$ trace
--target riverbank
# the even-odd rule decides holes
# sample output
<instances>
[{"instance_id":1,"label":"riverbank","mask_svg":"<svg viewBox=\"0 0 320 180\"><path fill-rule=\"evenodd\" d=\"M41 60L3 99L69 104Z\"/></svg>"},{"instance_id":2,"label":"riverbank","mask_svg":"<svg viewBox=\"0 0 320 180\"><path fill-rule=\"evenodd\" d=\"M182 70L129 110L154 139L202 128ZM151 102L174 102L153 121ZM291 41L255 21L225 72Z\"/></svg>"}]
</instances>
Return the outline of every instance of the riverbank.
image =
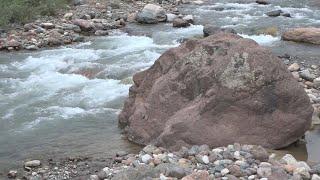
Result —
<instances>
[{"instance_id":1,"label":"riverbank","mask_svg":"<svg viewBox=\"0 0 320 180\"><path fill-rule=\"evenodd\" d=\"M175 152L171 152L163 148L150 145L145 147L137 154L130 154L124 151L120 151L112 158L95 160L83 158L70 158L64 161L57 162L51 161L43 164L39 161L35 160L24 163L24 171L18 172L13 170L9 172L8 177L13 178L20 178L36 180L37 179L85 179L96 180L111 179L122 180L159 179L163 180L170 179L179 179L188 180L199 179L203 180L216 179L247 179L251 180L258 179L275 179L280 180L293 179L297 180L302 179L320 180L320 164L307 164L306 162L296 160L290 153L280 157L259 146L249 145L241 145L236 143L225 147L221 147L212 149L205 145L188 148L183 147L180 151Z\"/></svg>"},{"instance_id":2,"label":"riverbank","mask_svg":"<svg viewBox=\"0 0 320 180\"><path fill-rule=\"evenodd\" d=\"M9 51L28 50L32 51L44 48L63 46L86 41L91 36L106 36L113 30L125 27L127 23L132 23L140 20L135 16L150 2L146 1L104 1L102 2L94 0L83 0L79 1L73 1L73 2L66 11L62 10L55 17L41 17L35 21L21 26L16 25L16 27L8 30L0 30L0 51ZM167 1L163 1L160 5L151 7L151 12L162 7L162 12L164 17L163 22L172 22L175 17L183 17L176 7L178 5L183 2L186 3L191 3L184 1L175 1L171 2ZM148 17L140 17L143 19L139 23L149 23L153 24L158 22L153 22L147 19ZM187 20L192 21L193 20L192 16L186 16Z\"/></svg>"}]
</instances>

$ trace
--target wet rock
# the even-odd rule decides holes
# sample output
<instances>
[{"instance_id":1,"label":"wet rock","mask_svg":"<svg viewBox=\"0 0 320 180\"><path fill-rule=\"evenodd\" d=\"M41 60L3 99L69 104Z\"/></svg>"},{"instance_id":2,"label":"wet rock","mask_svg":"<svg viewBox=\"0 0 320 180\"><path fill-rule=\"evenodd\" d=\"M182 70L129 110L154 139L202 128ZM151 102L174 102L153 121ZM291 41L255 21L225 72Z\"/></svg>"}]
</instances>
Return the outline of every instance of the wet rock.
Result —
<instances>
[{"instance_id":1,"label":"wet rock","mask_svg":"<svg viewBox=\"0 0 320 180\"><path fill-rule=\"evenodd\" d=\"M290 41L300 42L313 44L320 45L320 28L315 28L312 27L308 28L295 28L287 31L283 33L282 38L283 40Z\"/></svg>"},{"instance_id":2,"label":"wet rock","mask_svg":"<svg viewBox=\"0 0 320 180\"><path fill-rule=\"evenodd\" d=\"M172 22L175 18L179 17L176 15L171 13L167 13L169 14L166 14L166 21L168 22Z\"/></svg>"},{"instance_id":3,"label":"wet rock","mask_svg":"<svg viewBox=\"0 0 320 180\"><path fill-rule=\"evenodd\" d=\"M41 165L41 161L37 160L31 160L33 161L29 161L25 162L24 166L27 167L34 168L35 167L39 167Z\"/></svg>"},{"instance_id":4,"label":"wet rock","mask_svg":"<svg viewBox=\"0 0 320 180\"><path fill-rule=\"evenodd\" d=\"M147 4L142 10L142 11L138 13L136 17L136 21L140 23L150 24L159 23L157 22L162 22L166 21L166 14L165 10L161 7L157 5L151 4Z\"/></svg>"},{"instance_id":5,"label":"wet rock","mask_svg":"<svg viewBox=\"0 0 320 180\"><path fill-rule=\"evenodd\" d=\"M192 15L188 15L182 18L182 19L186 21L191 24L195 23L194 22L194 19Z\"/></svg>"},{"instance_id":6,"label":"wet rock","mask_svg":"<svg viewBox=\"0 0 320 180\"><path fill-rule=\"evenodd\" d=\"M276 17L282 15L280 14L284 12L281 10L275 10L273 11L267 12L266 15L270 17Z\"/></svg>"},{"instance_id":7,"label":"wet rock","mask_svg":"<svg viewBox=\"0 0 320 180\"><path fill-rule=\"evenodd\" d=\"M140 144L147 144L151 142L157 145L171 149L178 149L182 146L191 146L190 142L212 146L222 146L236 142L247 144L258 144L271 148L279 148L284 147L294 142L303 135L310 126L313 109L309 99L304 90L295 80L282 62L252 40L242 38L236 35L227 33L221 33L199 40L190 40L178 47L165 52L150 69L138 73L133 77L134 85L130 90L130 94L119 117L119 127L125 127L125 132L131 140ZM285 103L290 99L296 99L290 103ZM257 116L251 112L260 112ZM287 111L279 110L283 108ZM260 119L264 119L262 124ZM215 129L220 131L211 131Z\"/></svg>"},{"instance_id":8,"label":"wet rock","mask_svg":"<svg viewBox=\"0 0 320 180\"><path fill-rule=\"evenodd\" d=\"M266 0L256 0L256 3L259 4L266 5L270 4L270 2Z\"/></svg>"},{"instance_id":9,"label":"wet rock","mask_svg":"<svg viewBox=\"0 0 320 180\"><path fill-rule=\"evenodd\" d=\"M186 20L179 18L177 18L173 20L173 27L179 28L182 27L186 27L190 26L190 22L189 24Z\"/></svg>"},{"instance_id":10,"label":"wet rock","mask_svg":"<svg viewBox=\"0 0 320 180\"><path fill-rule=\"evenodd\" d=\"M105 36L109 34L108 31L102 30L97 30L95 33L96 36Z\"/></svg>"},{"instance_id":11,"label":"wet rock","mask_svg":"<svg viewBox=\"0 0 320 180\"><path fill-rule=\"evenodd\" d=\"M15 170L10 170L8 174L7 173L7 177L11 179L15 179L17 177L17 173L19 173Z\"/></svg>"},{"instance_id":12,"label":"wet rock","mask_svg":"<svg viewBox=\"0 0 320 180\"><path fill-rule=\"evenodd\" d=\"M222 28L211 25L205 25L203 29L204 37L208 37L208 36L216 34L222 32L231 33L236 34L236 31L234 29L228 28Z\"/></svg>"},{"instance_id":13,"label":"wet rock","mask_svg":"<svg viewBox=\"0 0 320 180\"><path fill-rule=\"evenodd\" d=\"M281 13L281 16L287 17L291 17L291 14L289 13Z\"/></svg>"}]
</instances>

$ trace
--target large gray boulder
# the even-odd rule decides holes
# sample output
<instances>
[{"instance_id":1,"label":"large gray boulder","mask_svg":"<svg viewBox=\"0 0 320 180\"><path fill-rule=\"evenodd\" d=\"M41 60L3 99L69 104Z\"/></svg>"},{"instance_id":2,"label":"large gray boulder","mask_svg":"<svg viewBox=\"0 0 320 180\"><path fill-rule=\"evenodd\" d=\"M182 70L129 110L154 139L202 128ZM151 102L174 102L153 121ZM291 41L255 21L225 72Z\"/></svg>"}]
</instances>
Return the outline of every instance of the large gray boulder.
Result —
<instances>
[{"instance_id":1,"label":"large gray boulder","mask_svg":"<svg viewBox=\"0 0 320 180\"><path fill-rule=\"evenodd\" d=\"M275 149L287 146L301 137L310 126L313 109L304 90L293 77L279 58L271 54L269 50L259 46L255 41L242 38L238 35L227 33L218 33L200 40L190 40L178 47L166 51L149 69L136 74L133 78L134 84L130 89L129 96L119 117L119 124L124 130L130 140L140 144L153 144L173 149L178 149L183 146L207 144L213 147L222 146L235 143L254 144Z\"/></svg>"},{"instance_id":2,"label":"large gray boulder","mask_svg":"<svg viewBox=\"0 0 320 180\"><path fill-rule=\"evenodd\" d=\"M154 24L159 22L163 22L166 21L166 17L167 18L165 10L160 6L152 4L147 4L142 10L142 11L138 13L136 17L136 21L140 23L150 24Z\"/></svg>"}]
</instances>

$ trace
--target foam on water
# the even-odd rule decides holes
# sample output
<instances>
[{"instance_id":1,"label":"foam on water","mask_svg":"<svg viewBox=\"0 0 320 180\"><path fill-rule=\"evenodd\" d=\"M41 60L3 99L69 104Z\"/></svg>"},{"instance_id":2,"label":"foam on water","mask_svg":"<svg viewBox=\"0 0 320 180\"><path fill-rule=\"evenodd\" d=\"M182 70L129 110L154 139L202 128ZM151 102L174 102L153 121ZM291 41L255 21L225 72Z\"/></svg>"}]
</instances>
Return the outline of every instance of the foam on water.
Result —
<instances>
[{"instance_id":1,"label":"foam on water","mask_svg":"<svg viewBox=\"0 0 320 180\"><path fill-rule=\"evenodd\" d=\"M258 44L263 45L271 45L275 42L280 40L280 37L274 37L270 35L263 35L265 34L257 35L251 35L239 34L241 37L251 39L257 42Z\"/></svg>"}]
</instances>

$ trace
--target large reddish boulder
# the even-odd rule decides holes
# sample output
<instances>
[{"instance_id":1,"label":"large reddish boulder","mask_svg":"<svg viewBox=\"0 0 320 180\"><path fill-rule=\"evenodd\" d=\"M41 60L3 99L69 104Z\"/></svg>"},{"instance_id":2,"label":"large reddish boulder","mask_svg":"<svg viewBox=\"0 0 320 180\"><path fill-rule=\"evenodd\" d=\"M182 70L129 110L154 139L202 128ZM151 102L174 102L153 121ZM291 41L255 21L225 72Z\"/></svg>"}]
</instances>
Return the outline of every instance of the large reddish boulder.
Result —
<instances>
[{"instance_id":1,"label":"large reddish boulder","mask_svg":"<svg viewBox=\"0 0 320 180\"><path fill-rule=\"evenodd\" d=\"M249 144L256 144L271 148L279 148L284 147L294 142L303 135L310 126L313 109L303 88L296 82L283 63L269 51L252 40L242 38L238 35L227 33L219 33L201 40L190 40L178 47L167 51L148 69L133 76L134 84L130 89L129 96L119 117L119 125L124 128L129 140L142 144L154 144L173 149L177 149L183 146L206 144L213 146L223 146L237 142Z\"/></svg>"},{"instance_id":2,"label":"large reddish boulder","mask_svg":"<svg viewBox=\"0 0 320 180\"><path fill-rule=\"evenodd\" d=\"M295 28L287 31L282 35L282 39L284 40L291 41L309 43L319 45L320 45L320 28L316 28L311 27L307 28Z\"/></svg>"}]
</instances>

